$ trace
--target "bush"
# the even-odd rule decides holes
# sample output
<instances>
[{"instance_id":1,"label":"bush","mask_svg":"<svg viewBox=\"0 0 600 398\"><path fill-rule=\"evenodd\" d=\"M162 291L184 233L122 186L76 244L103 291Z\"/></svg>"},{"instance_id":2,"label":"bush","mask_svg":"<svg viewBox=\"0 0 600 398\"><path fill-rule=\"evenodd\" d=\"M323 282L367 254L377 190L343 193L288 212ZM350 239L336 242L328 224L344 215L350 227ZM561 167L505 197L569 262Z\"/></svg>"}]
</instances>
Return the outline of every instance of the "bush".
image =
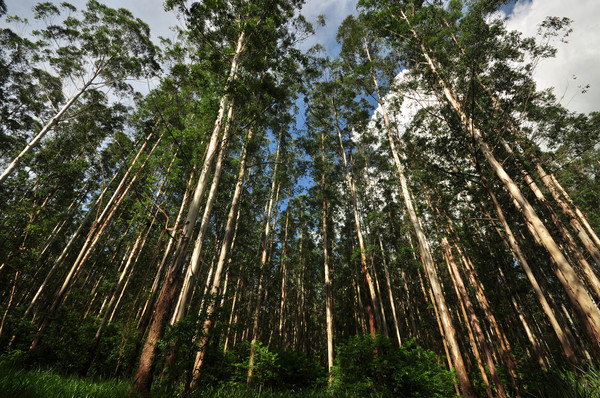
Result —
<instances>
[{"instance_id":1,"label":"bush","mask_svg":"<svg viewBox=\"0 0 600 398\"><path fill-rule=\"evenodd\" d=\"M322 365L316 361L309 358L304 354L291 351L270 351L268 347L256 342L256 349L253 375L253 384L270 388L294 390L312 388L324 383L325 371ZM225 385L236 386L245 388L249 365L250 345L249 341L245 341L223 354L223 347L209 346L201 376L201 385Z\"/></svg>"},{"instance_id":2,"label":"bush","mask_svg":"<svg viewBox=\"0 0 600 398\"><path fill-rule=\"evenodd\" d=\"M584 369L578 368L574 370L562 369L553 369L539 374L533 388L527 392L527 396L536 397L559 398L595 398L600 397L600 371L592 366L590 366Z\"/></svg>"},{"instance_id":3,"label":"bush","mask_svg":"<svg viewBox=\"0 0 600 398\"><path fill-rule=\"evenodd\" d=\"M61 306L52 316L51 322L45 331L40 345L34 350L30 351L29 346L37 333L34 323L25 320L12 322L6 334L8 336L16 335L17 337L13 345L13 350L2 352L4 360L18 355L18 362L27 367L36 367L51 368L63 374L79 374L83 372L89 357L92 341L101 321L93 316L83 319L79 313L69 311ZM113 375L119 357L125 358L131 356L132 346L127 344L121 344L128 335L131 341L131 330L123 330L122 324L117 323L107 325L97 350L90 370L90 374L107 377Z\"/></svg>"},{"instance_id":4,"label":"bush","mask_svg":"<svg viewBox=\"0 0 600 398\"><path fill-rule=\"evenodd\" d=\"M453 373L445 369L439 362L435 353L414 345L412 340L397 348L389 339L378 335L374 340L369 336L355 336L337 347L336 363L334 367L334 381L331 388L333 394L343 393L358 396L430 397L436 397L443 398L454 395L453 380Z\"/></svg>"},{"instance_id":5,"label":"bush","mask_svg":"<svg viewBox=\"0 0 600 398\"><path fill-rule=\"evenodd\" d=\"M280 351L278 354L279 371L278 376L278 385L288 389L301 389L312 388L324 385L326 380L326 371L320 362L310 359L305 353L290 351Z\"/></svg>"}]
</instances>

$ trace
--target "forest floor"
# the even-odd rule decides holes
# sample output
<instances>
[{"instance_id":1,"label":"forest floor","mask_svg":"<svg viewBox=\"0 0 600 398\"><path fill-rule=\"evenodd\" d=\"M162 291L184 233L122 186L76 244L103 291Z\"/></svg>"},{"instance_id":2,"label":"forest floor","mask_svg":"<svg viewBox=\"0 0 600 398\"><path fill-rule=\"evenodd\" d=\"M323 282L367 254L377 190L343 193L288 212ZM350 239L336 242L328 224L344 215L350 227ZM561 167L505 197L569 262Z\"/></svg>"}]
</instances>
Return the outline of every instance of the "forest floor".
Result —
<instances>
[{"instance_id":1,"label":"forest floor","mask_svg":"<svg viewBox=\"0 0 600 398\"><path fill-rule=\"evenodd\" d=\"M0 363L0 398L41 398L64 397L81 398L85 397L106 398L133 397L129 394L130 380L82 378L62 375L52 370L27 370L19 369ZM251 388L244 386L227 385L219 387L207 386L200 391L187 395L191 397L198 396L210 398L241 397L279 398L292 397L324 398L330 396L322 389L317 389L297 391L283 390L275 390L267 388ZM153 392L152 396L157 398L168 397L173 397L173 393Z\"/></svg>"}]
</instances>

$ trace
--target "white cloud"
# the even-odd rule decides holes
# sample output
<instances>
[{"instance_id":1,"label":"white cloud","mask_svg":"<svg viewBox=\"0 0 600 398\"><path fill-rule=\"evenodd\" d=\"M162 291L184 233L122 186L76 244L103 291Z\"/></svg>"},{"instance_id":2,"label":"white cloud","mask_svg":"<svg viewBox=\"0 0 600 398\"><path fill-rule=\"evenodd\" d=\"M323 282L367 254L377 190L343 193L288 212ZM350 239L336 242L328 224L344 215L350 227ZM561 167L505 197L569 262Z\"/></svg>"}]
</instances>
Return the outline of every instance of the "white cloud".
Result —
<instances>
[{"instance_id":1,"label":"white cloud","mask_svg":"<svg viewBox=\"0 0 600 398\"><path fill-rule=\"evenodd\" d=\"M164 0L98 0L102 3L112 8L125 8L131 11L133 15L148 24L150 27L153 40L158 44L158 36L168 38L174 41L175 37L175 33L170 28L179 24L174 10L169 12L164 11Z\"/></svg>"},{"instance_id":2,"label":"white cloud","mask_svg":"<svg viewBox=\"0 0 600 398\"><path fill-rule=\"evenodd\" d=\"M326 49L329 56L334 57L339 53L339 46L336 41L336 36L337 30L342 21L348 16L352 14L357 16L356 8L357 0L307 0L300 12L307 18L307 20L315 25L316 34L305 41L300 48L307 49L316 44L322 44ZM326 27L317 26L315 23L319 15L324 15L326 19Z\"/></svg>"},{"instance_id":3,"label":"white cloud","mask_svg":"<svg viewBox=\"0 0 600 398\"><path fill-rule=\"evenodd\" d=\"M175 12L165 12L163 5L165 0L98 0L103 4L111 8L125 8L131 11L133 16L140 19L149 25L151 32L151 38L155 44L159 44L158 36L160 36L174 40L176 35L170 28L179 24ZM29 0L6 0L7 15L11 16L15 15L28 20L28 26L18 28L14 25L7 25L4 18L0 18L0 28L7 26L13 29L18 29L18 33L22 34L26 34L32 29L39 28L41 24L33 18L33 6L41 1ZM143 79L141 80L130 80L129 83L133 86L135 90L145 93L158 85L158 79L147 80ZM80 10L84 10L87 1L81 0L66 0ZM53 3L59 4L59 0L53 0Z\"/></svg>"},{"instance_id":4,"label":"white cloud","mask_svg":"<svg viewBox=\"0 0 600 398\"><path fill-rule=\"evenodd\" d=\"M151 29L152 38L156 41L158 36L162 36L168 38L173 38L174 34L168 28L177 24L177 19L173 12L166 13L163 6L164 0L99 0L101 4L105 4L111 8L125 8L131 11L134 16L141 19L149 25ZM28 0L6 0L7 10L7 15L17 15L28 19L30 23L34 23L33 18L32 7L36 4L42 1ZM79 9L85 9L86 0L67 0L72 4ZM61 2L56 0L53 3L57 4Z\"/></svg>"},{"instance_id":5,"label":"white cloud","mask_svg":"<svg viewBox=\"0 0 600 398\"><path fill-rule=\"evenodd\" d=\"M572 110L581 112L600 111L600 75L597 71L600 63L600 23L598 19L600 12L600 0L575 0L567 2L563 0L520 0L509 17L508 28L519 30L528 36L534 36L537 32L539 24L548 16L567 17L571 19L573 31L568 38L568 44L557 40L554 44L558 51L555 58L543 60L539 65L535 73L535 77L539 89L555 87L554 91L561 104ZM581 90L589 83L590 87L584 95Z\"/></svg>"}]
</instances>

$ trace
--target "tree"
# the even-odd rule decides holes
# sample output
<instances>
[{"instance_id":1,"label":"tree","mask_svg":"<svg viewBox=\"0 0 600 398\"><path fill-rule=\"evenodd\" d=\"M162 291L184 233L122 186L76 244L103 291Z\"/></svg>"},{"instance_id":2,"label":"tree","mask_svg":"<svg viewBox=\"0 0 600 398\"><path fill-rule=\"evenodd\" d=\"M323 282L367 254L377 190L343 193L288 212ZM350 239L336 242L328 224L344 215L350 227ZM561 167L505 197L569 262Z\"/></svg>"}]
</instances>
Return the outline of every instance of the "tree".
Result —
<instances>
[{"instance_id":1,"label":"tree","mask_svg":"<svg viewBox=\"0 0 600 398\"><path fill-rule=\"evenodd\" d=\"M53 19L60 16L60 9L51 3L39 3L34 7L35 19L48 23L45 29L32 32L39 40L35 42L36 56L33 60L40 65L39 71L43 71L43 65L47 64L57 74L45 76L53 85L40 88L53 110L51 118L41 123L42 127L5 169L0 177L0 184L4 182L28 152L41 141L53 127L68 117L68 113L84 92L105 88L116 92L130 91L131 87L126 82L127 78L149 77L159 69L158 65L154 59L156 51L149 38L149 26L124 9L114 10L94 0L90 0L83 14L83 18L79 20L71 15L64 18L61 25L50 24ZM68 3L62 3L61 7L69 13L76 13L76 8ZM59 92L63 88L72 87L73 93Z\"/></svg>"}]
</instances>

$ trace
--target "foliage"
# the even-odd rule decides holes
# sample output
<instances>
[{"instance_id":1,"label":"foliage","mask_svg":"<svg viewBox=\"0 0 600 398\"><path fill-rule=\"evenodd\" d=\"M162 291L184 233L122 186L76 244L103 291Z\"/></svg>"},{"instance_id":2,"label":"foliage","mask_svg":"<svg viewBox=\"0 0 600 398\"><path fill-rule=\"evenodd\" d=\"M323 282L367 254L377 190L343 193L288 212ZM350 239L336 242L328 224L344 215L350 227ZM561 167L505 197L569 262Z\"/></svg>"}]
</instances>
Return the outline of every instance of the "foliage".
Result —
<instances>
[{"instance_id":1,"label":"foliage","mask_svg":"<svg viewBox=\"0 0 600 398\"><path fill-rule=\"evenodd\" d=\"M256 345L253 384L271 388L296 390L316 387L324 381L325 372L323 366L318 362L307 357L305 353L290 351L273 351L259 342ZM244 341L233 349L223 353L222 347L210 347L207 353L206 363L202 372L202 383L212 385L230 385L241 386L245 385L249 364L250 342Z\"/></svg>"},{"instance_id":2,"label":"foliage","mask_svg":"<svg viewBox=\"0 0 600 398\"><path fill-rule=\"evenodd\" d=\"M99 324L99 320L91 317L82 320L80 315L60 308L54 316L42 344L35 350L27 350L35 331L31 322L13 317L7 325L7 331L6 336L17 336L12 349L4 353L4 358L12 358L14 362L29 367L50 367L63 374L77 374L82 371L88 357L90 346ZM119 323L113 323L108 326L98 349L95 360L90 373L107 377L113 375L118 357L130 357L132 348L130 344L121 345L122 338L129 333Z\"/></svg>"},{"instance_id":3,"label":"foliage","mask_svg":"<svg viewBox=\"0 0 600 398\"><path fill-rule=\"evenodd\" d=\"M82 379L64 376L50 370L27 370L19 369L8 362L0 362L0 397L36 398L41 397L85 397L106 398L129 397L129 382L114 379L103 381L88 378Z\"/></svg>"},{"instance_id":4,"label":"foliage","mask_svg":"<svg viewBox=\"0 0 600 398\"><path fill-rule=\"evenodd\" d=\"M527 389L526 396L531 397L564 398L595 398L600 396L600 371L596 367L592 365L582 368L569 369L557 365L556 367L544 372L535 372L526 377Z\"/></svg>"},{"instance_id":5,"label":"foliage","mask_svg":"<svg viewBox=\"0 0 600 398\"><path fill-rule=\"evenodd\" d=\"M334 368L334 382L331 388L333 394L344 393L351 393L355 396L368 396L374 393L384 396L407 397L447 397L453 395L453 374L441 365L436 354L415 345L412 340L399 347L395 346L390 339L377 335L374 339L369 336L356 336L337 346L336 364Z\"/></svg>"}]
</instances>

